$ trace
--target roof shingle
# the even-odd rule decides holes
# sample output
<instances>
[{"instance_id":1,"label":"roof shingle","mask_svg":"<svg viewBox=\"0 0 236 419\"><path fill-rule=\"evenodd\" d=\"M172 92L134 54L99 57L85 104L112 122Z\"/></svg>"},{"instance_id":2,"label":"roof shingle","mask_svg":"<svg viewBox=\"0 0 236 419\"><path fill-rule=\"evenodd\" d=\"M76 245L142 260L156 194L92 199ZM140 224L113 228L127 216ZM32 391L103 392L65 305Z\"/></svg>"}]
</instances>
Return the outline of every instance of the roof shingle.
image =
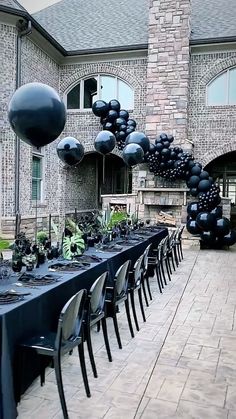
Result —
<instances>
[{"instance_id":1,"label":"roof shingle","mask_svg":"<svg viewBox=\"0 0 236 419\"><path fill-rule=\"evenodd\" d=\"M63 0L55 4L34 14L34 18L68 51L79 50L92 50L102 48L107 48L147 44L148 34L148 8L149 0L69 0Z\"/></svg>"},{"instance_id":2,"label":"roof shingle","mask_svg":"<svg viewBox=\"0 0 236 419\"><path fill-rule=\"evenodd\" d=\"M0 5L3 6L4 6L18 10L22 10L26 11L25 10L17 1L13 0L0 0Z\"/></svg>"}]
</instances>

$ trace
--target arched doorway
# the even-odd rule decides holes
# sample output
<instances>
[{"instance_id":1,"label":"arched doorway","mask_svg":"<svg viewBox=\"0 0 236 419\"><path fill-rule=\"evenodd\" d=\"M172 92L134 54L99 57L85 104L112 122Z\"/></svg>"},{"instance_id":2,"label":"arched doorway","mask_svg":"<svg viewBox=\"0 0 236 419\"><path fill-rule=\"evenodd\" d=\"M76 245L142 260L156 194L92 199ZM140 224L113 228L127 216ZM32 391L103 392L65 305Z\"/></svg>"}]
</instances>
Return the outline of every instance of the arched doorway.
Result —
<instances>
[{"instance_id":1,"label":"arched doorway","mask_svg":"<svg viewBox=\"0 0 236 419\"><path fill-rule=\"evenodd\" d=\"M230 198L231 202L231 221L234 226L236 226L236 150L225 154L215 159L208 164L205 168L211 175L214 179L216 181L219 183L221 191L221 195Z\"/></svg>"},{"instance_id":2,"label":"arched doorway","mask_svg":"<svg viewBox=\"0 0 236 419\"><path fill-rule=\"evenodd\" d=\"M103 156L96 152L92 152L85 155L81 163L77 167L69 169L67 176L66 189L67 193L66 202L67 211L73 210L74 207L80 210L100 208L101 204L101 195L119 194L130 193L132 188L132 173L120 157L110 154L105 156L105 165Z\"/></svg>"}]
</instances>

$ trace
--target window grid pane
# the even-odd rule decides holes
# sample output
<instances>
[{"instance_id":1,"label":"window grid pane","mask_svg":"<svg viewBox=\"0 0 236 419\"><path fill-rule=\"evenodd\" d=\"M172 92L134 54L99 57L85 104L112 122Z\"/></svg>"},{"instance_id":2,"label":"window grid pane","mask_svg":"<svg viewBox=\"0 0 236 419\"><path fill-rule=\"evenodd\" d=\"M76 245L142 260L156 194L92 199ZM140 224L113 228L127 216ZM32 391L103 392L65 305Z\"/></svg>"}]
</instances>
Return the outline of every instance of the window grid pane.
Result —
<instances>
[{"instance_id":1,"label":"window grid pane","mask_svg":"<svg viewBox=\"0 0 236 419\"><path fill-rule=\"evenodd\" d=\"M121 103L121 107L127 109L133 109L134 105L134 93L132 89L124 82L122 80L118 80L118 95L120 103Z\"/></svg>"},{"instance_id":2,"label":"window grid pane","mask_svg":"<svg viewBox=\"0 0 236 419\"><path fill-rule=\"evenodd\" d=\"M40 157L34 156L33 155L32 164L32 200L41 200L42 176L42 160Z\"/></svg>"},{"instance_id":3,"label":"window grid pane","mask_svg":"<svg viewBox=\"0 0 236 419\"><path fill-rule=\"evenodd\" d=\"M67 98L67 108L70 109L79 109L80 107L80 83L77 85L68 93Z\"/></svg>"},{"instance_id":4,"label":"window grid pane","mask_svg":"<svg viewBox=\"0 0 236 419\"><path fill-rule=\"evenodd\" d=\"M107 102L108 102L112 99L118 99L117 94L117 84L116 80L118 80L114 77L106 76L100 76L100 95L101 99Z\"/></svg>"},{"instance_id":5,"label":"window grid pane","mask_svg":"<svg viewBox=\"0 0 236 419\"><path fill-rule=\"evenodd\" d=\"M235 105L236 103L236 68L229 70L229 104L231 105Z\"/></svg>"},{"instance_id":6,"label":"window grid pane","mask_svg":"<svg viewBox=\"0 0 236 419\"><path fill-rule=\"evenodd\" d=\"M221 105L226 105L227 103L227 72L225 72L212 81L208 87L208 105L214 106Z\"/></svg>"}]
</instances>

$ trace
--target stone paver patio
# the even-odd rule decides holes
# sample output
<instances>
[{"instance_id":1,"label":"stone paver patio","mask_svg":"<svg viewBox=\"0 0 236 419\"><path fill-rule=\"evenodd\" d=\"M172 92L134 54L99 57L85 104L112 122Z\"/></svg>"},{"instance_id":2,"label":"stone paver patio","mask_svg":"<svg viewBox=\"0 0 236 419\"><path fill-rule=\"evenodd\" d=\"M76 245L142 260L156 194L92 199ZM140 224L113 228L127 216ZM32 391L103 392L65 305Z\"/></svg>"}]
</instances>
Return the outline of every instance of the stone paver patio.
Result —
<instances>
[{"instance_id":1,"label":"stone paver patio","mask_svg":"<svg viewBox=\"0 0 236 419\"><path fill-rule=\"evenodd\" d=\"M79 361L75 352L70 356L65 357L63 364L63 379L70 419L131 419L135 418L150 419L168 418L231 419L236 418L236 278L236 249L225 251L199 251L195 248L184 250L184 259L161 296L158 292L155 277L151 280L154 299L146 310L147 322L143 323L139 315L140 329L133 340L130 336L125 316L122 308L119 318L120 331L124 350L118 349L111 322L108 318L109 333L113 359L112 363L108 363L101 333L91 332L99 378L93 378L90 365L87 359L90 386L92 395L91 399L86 398L80 372ZM41 417L45 419L63 419L53 369L47 369L46 385L40 388L39 379L28 389L19 406L19 419L29 419Z\"/></svg>"}]
</instances>

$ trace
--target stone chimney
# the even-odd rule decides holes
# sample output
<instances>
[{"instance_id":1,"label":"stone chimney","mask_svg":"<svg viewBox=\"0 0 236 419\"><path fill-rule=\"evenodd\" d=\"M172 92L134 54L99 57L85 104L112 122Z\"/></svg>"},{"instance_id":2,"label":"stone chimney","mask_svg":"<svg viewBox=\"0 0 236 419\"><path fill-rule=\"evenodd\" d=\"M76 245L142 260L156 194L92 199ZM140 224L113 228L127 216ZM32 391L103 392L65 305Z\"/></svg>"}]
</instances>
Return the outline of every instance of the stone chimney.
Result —
<instances>
[{"instance_id":1,"label":"stone chimney","mask_svg":"<svg viewBox=\"0 0 236 419\"><path fill-rule=\"evenodd\" d=\"M186 144L187 132L187 115L189 80L189 67L190 59L189 55L190 19L190 0L150 0L149 11L149 46L147 72L147 102L146 117L146 132L152 142L159 133L164 132L175 135L175 144L181 144L185 149L190 147Z\"/></svg>"}]
</instances>

